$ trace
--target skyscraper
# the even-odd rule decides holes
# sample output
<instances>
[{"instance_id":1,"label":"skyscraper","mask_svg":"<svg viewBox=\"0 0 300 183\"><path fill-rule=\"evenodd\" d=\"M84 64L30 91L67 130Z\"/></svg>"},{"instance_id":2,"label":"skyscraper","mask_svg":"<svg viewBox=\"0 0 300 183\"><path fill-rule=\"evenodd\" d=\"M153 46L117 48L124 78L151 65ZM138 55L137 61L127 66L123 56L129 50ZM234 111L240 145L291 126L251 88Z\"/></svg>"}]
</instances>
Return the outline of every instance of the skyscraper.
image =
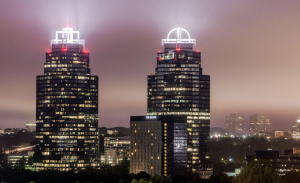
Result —
<instances>
[{"instance_id":1,"label":"skyscraper","mask_svg":"<svg viewBox=\"0 0 300 183\"><path fill-rule=\"evenodd\" d=\"M271 130L270 115L268 114L252 114L254 115L250 115L250 132L270 132Z\"/></svg>"},{"instance_id":2,"label":"skyscraper","mask_svg":"<svg viewBox=\"0 0 300 183\"><path fill-rule=\"evenodd\" d=\"M225 120L226 126L226 131L229 132L240 133L244 132L244 117L239 115L238 113L232 113L228 116L226 116L226 122Z\"/></svg>"},{"instance_id":3,"label":"skyscraper","mask_svg":"<svg viewBox=\"0 0 300 183\"><path fill-rule=\"evenodd\" d=\"M204 178L208 178L212 173L212 158L208 144L210 135L210 76L202 74L201 61L201 52L193 50L193 45L196 44L196 39L191 39L188 32L182 28L175 28L169 32L167 39L161 40L165 51L157 53L157 66L155 74L148 76L148 116L131 116L131 169L134 174L144 169L158 171L163 175L167 175L186 174L187 171L192 171L197 173ZM141 138L150 145L143 147ZM151 147L154 154L148 153L147 149ZM177 38L170 38L171 34L176 33ZM188 38L183 38L184 32ZM151 164L156 165L152 167Z\"/></svg>"},{"instance_id":4,"label":"skyscraper","mask_svg":"<svg viewBox=\"0 0 300 183\"><path fill-rule=\"evenodd\" d=\"M63 28L62 31L57 31L55 40L51 40L51 52L46 52L46 61L44 64L44 75L38 75L36 85L36 150L34 158L35 164L39 169L55 169L65 171L73 169L80 169L84 168L88 165L94 165L98 152L98 76L90 75L89 57L89 53L85 51L85 41L79 38L79 31L75 31L71 28Z\"/></svg>"}]
</instances>

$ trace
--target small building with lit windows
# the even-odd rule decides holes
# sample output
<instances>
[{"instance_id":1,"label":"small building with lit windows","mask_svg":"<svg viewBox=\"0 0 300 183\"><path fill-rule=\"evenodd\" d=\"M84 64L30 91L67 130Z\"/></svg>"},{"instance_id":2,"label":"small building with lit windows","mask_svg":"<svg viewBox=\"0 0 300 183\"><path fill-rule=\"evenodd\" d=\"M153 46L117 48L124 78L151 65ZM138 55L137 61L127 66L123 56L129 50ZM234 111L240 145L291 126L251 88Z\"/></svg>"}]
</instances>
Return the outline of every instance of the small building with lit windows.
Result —
<instances>
[{"instance_id":1,"label":"small building with lit windows","mask_svg":"<svg viewBox=\"0 0 300 183\"><path fill-rule=\"evenodd\" d=\"M123 137L104 137L104 162L101 164L108 164L112 166L118 165L125 157L127 157L129 161L130 157L130 153L129 155L130 147L130 138L129 136L125 136Z\"/></svg>"},{"instance_id":2,"label":"small building with lit windows","mask_svg":"<svg viewBox=\"0 0 300 183\"><path fill-rule=\"evenodd\" d=\"M292 138L295 139L300 139L300 119L299 119L295 122L293 122L292 134Z\"/></svg>"},{"instance_id":3,"label":"small building with lit windows","mask_svg":"<svg viewBox=\"0 0 300 183\"><path fill-rule=\"evenodd\" d=\"M97 166L99 161L98 144L98 76L91 74L89 54L85 49L85 41L79 38L79 31L75 31L71 28L63 28L62 31L56 31L56 38L50 42L52 50L46 53L46 61L44 64L44 74L36 76L36 149L34 157L34 162L36 167L41 170L50 169L65 171L73 169L78 170L83 169L88 166Z\"/></svg>"},{"instance_id":4,"label":"small building with lit windows","mask_svg":"<svg viewBox=\"0 0 300 183\"><path fill-rule=\"evenodd\" d=\"M29 123L27 122L25 126L25 129L28 131L33 132L31 131L36 131L36 124L34 123Z\"/></svg>"},{"instance_id":5,"label":"small building with lit windows","mask_svg":"<svg viewBox=\"0 0 300 183\"><path fill-rule=\"evenodd\" d=\"M300 172L300 155L297 150L297 148L293 148L293 149L284 151L284 154L279 154L279 150L256 150L253 155L247 155L245 161L246 159L246 163L250 163L252 161L256 161L260 159L266 160L270 162L272 166L280 176L284 176L287 172L294 170L298 172L299 170Z\"/></svg>"},{"instance_id":6,"label":"small building with lit windows","mask_svg":"<svg viewBox=\"0 0 300 183\"><path fill-rule=\"evenodd\" d=\"M28 163L28 159L31 157L33 157L34 151L23 151L21 152L11 153L7 154L7 156L8 164L13 168L17 165L18 161L19 161L23 158L25 158Z\"/></svg>"}]
</instances>

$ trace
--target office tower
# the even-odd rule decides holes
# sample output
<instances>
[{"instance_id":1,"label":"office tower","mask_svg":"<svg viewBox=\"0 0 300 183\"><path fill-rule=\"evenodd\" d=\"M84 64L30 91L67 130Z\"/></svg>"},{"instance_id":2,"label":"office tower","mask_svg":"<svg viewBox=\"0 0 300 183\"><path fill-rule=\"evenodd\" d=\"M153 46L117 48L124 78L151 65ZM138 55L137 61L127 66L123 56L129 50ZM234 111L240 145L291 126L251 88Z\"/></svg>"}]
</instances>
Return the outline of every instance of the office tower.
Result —
<instances>
[{"instance_id":1,"label":"office tower","mask_svg":"<svg viewBox=\"0 0 300 183\"><path fill-rule=\"evenodd\" d=\"M208 178L212 173L212 158L208 144L210 135L210 76L202 74L201 61L201 53L197 51L193 51L193 45L196 44L196 40L190 38L189 32L182 28L175 28L169 32L167 39L163 39L162 44L165 50L157 53L157 66L155 74L148 76L148 116L131 116L131 155L130 159L131 165L131 173L137 173L140 171L146 171L153 175L155 174L166 175L186 174L187 171L192 171L197 173L204 178ZM178 36L173 39L169 37L175 32ZM188 37L183 39L184 32ZM144 140L148 146L142 144Z\"/></svg>"},{"instance_id":2,"label":"office tower","mask_svg":"<svg viewBox=\"0 0 300 183\"><path fill-rule=\"evenodd\" d=\"M299 139L300 137L300 119L299 119L295 122L293 122L292 134L292 138Z\"/></svg>"},{"instance_id":3,"label":"office tower","mask_svg":"<svg viewBox=\"0 0 300 183\"><path fill-rule=\"evenodd\" d=\"M244 132L244 117L239 115L238 113L232 113L228 116L226 116L226 131L229 132L240 133Z\"/></svg>"},{"instance_id":4,"label":"office tower","mask_svg":"<svg viewBox=\"0 0 300 183\"><path fill-rule=\"evenodd\" d=\"M250 132L270 132L271 130L270 115L268 114L252 114L254 115L250 115Z\"/></svg>"},{"instance_id":5,"label":"office tower","mask_svg":"<svg viewBox=\"0 0 300 183\"><path fill-rule=\"evenodd\" d=\"M36 141L35 164L39 169L55 169L63 171L83 169L88 165L95 166L98 153L98 76L90 75L89 57L89 53L84 50L84 40L79 39L79 31L75 31L71 28L63 28L62 31L56 31L56 39L51 40L51 51L46 53L46 61L44 64L44 75L37 75L36 92Z\"/></svg>"}]
</instances>

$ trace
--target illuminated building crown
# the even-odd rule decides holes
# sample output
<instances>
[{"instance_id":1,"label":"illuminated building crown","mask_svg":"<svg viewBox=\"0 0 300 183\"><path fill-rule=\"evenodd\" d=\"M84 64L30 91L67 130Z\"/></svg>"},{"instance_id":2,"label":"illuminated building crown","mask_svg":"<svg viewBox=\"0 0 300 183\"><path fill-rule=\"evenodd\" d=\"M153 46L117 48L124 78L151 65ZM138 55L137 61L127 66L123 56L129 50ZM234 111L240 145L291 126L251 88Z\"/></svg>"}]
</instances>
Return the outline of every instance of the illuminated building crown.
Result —
<instances>
[{"instance_id":1,"label":"illuminated building crown","mask_svg":"<svg viewBox=\"0 0 300 183\"><path fill-rule=\"evenodd\" d=\"M85 46L85 40L81 39L80 39L79 35L79 31L73 31L73 28L62 28L62 31L56 31L56 38L50 41L51 48L53 44L60 44L64 45L71 44L79 44L83 46L83 50Z\"/></svg>"},{"instance_id":2,"label":"illuminated building crown","mask_svg":"<svg viewBox=\"0 0 300 183\"><path fill-rule=\"evenodd\" d=\"M173 44L190 43L196 45L196 39L191 39L190 36L189 32L183 28L177 27L179 28L175 28L171 30L168 34L167 39L162 39L162 45L167 44ZM172 32L173 33L174 31L176 31L177 35L176 39L171 39L169 38ZM182 36L182 32L184 32L188 35L188 39L183 39Z\"/></svg>"}]
</instances>

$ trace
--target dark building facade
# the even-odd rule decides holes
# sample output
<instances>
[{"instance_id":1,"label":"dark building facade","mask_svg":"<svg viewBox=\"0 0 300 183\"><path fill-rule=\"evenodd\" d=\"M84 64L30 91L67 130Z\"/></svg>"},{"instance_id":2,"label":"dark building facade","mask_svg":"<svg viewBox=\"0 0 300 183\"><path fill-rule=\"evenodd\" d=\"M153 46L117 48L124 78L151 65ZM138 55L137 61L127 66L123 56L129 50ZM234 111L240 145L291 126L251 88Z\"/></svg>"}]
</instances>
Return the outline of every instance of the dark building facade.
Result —
<instances>
[{"instance_id":1,"label":"dark building facade","mask_svg":"<svg viewBox=\"0 0 300 183\"><path fill-rule=\"evenodd\" d=\"M285 149L284 154L279 154L279 151L275 150L256 150L254 154L255 155L247 155L246 158L246 162L249 163L252 161L256 161L260 159L266 160L270 162L272 166L280 176L283 176L288 172L293 170L298 171L300 170L300 156L296 150L290 149L292 150L286 150Z\"/></svg>"},{"instance_id":2,"label":"dark building facade","mask_svg":"<svg viewBox=\"0 0 300 183\"><path fill-rule=\"evenodd\" d=\"M56 39L51 41L52 52L46 52L46 61L44 64L44 75L38 75L36 85L36 150L34 158L35 164L39 169L55 169L63 171L67 171L73 169L84 169L87 165L96 166L98 157L98 77L90 74L89 57L89 53L84 51L84 40L79 40L79 32L75 31L71 28L63 28L63 31L56 31Z\"/></svg>"},{"instance_id":3,"label":"dark building facade","mask_svg":"<svg viewBox=\"0 0 300 183\"><path fill-rule=\"evenodd\" d=\"M190 35L185 29L179 28L175 28L169 34L167 39L163 39L162 43L165 49L161 52L157 53L157 66L155 74L148 76L148 114L149 119L157 118L163 121L162 130L167 133L161 133L162 157L163 160L167 159L167 163L162 163L161 171L163 175L175 175L177 170L183 172L191 171L196 172L203 178L207 178L211 175L213 170L212 163L212 158L208 144L210 136L210 76L202 74L201 61L201 53L193 50L193 45L197 42L193 39L190 39ZM181 154L186 157L178 164L186 165L186 168L177 168L172 165L177 165L176 160L176 147L187 148L179 150L185 153ZM169 38L172 32L177 32L177 37L174 39ZM188 38L183 40L182 33L186 33ZM184 129L185 133L180 132L176 133L176 128L181 131ZM184 135L177 138L177 134Z\"/></svg>"},{"instance_id":4,"label":"dark building facade","mask_svg":"<svg viewBox=\"0 0 300 183\"><path fill-rule=\"evenodd\" d=\"M131 116L131 120L130 124L131 134L130 144L131 148L130 165L130 169L133 173L137 173L144 171L152 175L170 175L175 177L177 175L186 175L188 158L187 151L187 129L186 116L178 116L170 115L166 116L160 115L162 116Z\"/></svg>"}]
</instances>

